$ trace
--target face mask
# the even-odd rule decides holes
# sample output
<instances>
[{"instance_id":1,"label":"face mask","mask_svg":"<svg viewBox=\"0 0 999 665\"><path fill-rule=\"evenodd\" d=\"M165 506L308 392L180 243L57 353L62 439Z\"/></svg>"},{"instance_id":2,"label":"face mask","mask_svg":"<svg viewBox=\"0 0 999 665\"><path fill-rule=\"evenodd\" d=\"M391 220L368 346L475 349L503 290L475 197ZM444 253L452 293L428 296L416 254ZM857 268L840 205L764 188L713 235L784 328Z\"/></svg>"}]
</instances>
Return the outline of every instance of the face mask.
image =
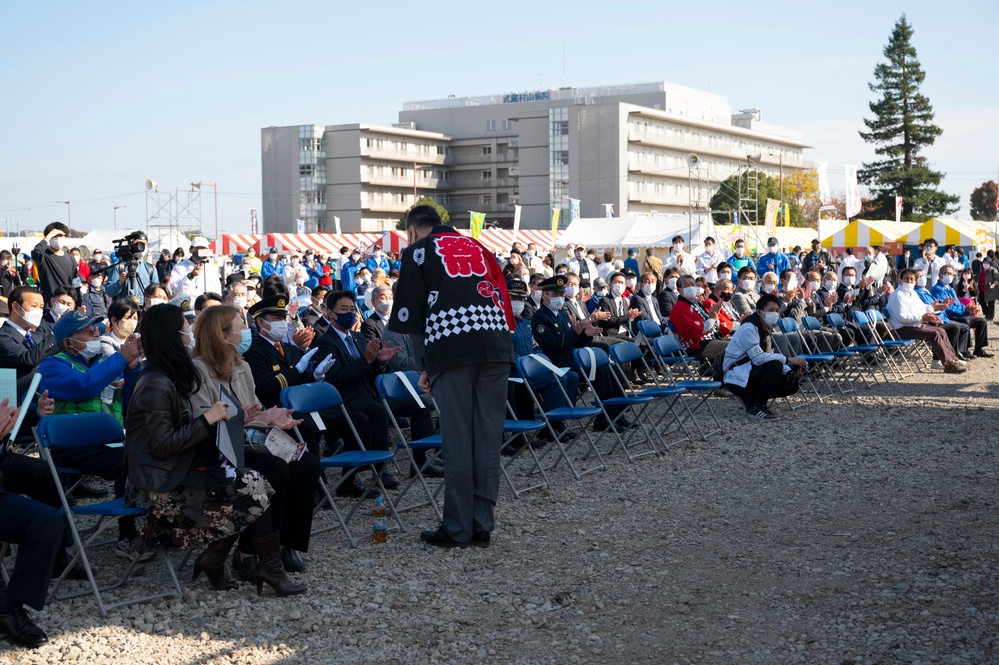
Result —
<instances>
[{"instance_id":1,"label":"face mask","mask_svg":"<svg viewBox=\"0 0 999 665\"><path fill-rule=\"evenodd\" d=\"M84 348L80 351L80 355L86 359L92 359L101 353L101 343L97 340L92 340L87 342ZM81 343L80 341L74 339L74 342Z\"/></svg>"},{"instance_id":2,"label":"face mask","mask_svg":"<svg viewBox=\"0 0 999 665\"><path fill-rule=\"evenodd\" d=\"M101 262L102 260L102 255L100 254L94 254L93 257L94 262Z\"/></svg>"},{"instance_id":3,"label":"face mask","mask_svg":"<svg viewBox=\"0 0 999 665\"><path fill-rule=\"evenodd\" d=\"M616 283L611 285L611 292L616 296L622 295L625 289L625 284Z\"/></svg>"},{"instance_id":4,"label":"face mask","mask_svg":"<svg viewBox=\"0 0 999 665\"><path fill-rule=\"evenodd\" d=\"M57 319L64 314L72 309L71 306L60 303L56 303L53 307L53 313Z\"/></svg>"},{"instance_id":5,"label":"face mask","mask_svg":"<svg viewBox=\"0 0 999 665\"><path fill-rule=\"evenodd\" d=\"M870 262L873 260L873 256L867 255L865 257L865 262L869 263Z\"/></svg>"},{"instance_id":6,"label":"face mask","mask_svg":"<svg viewBox=\"0 0 999 665\"><path fill-rule=\"evenodd\" d=\"M525 301L512 301L511 304L512 311L514 315L519 317L523 312L525 307Z\"/></svg>"},{"instance_id":7,"label":"face mask","mask_svg":"<svg viewBox=\"0 0 999 665\"><path fill-rule=\"evenodd\" d=\"M953 280L953 276L951 275L945 275L940 277L940 281L943 285L947 286L951 284Z\"/></svg>"},{"instance_id":8,"label":"face mask","mask_svg":"<svg viewBox=\"0 0 999 665\"><path fill-rule=\"evenodd\" d=\"M582 260L584 257L584 256L583 252L576 252L575 254L575 258L578 260Z\"/></svg>"},{"instance_id":9,"label":"face mask","mask_svg":"<svg viewBox=\"0 0 999 665\"><path fill-rule=\"evenodd\" d=\"M556 296L549 299L549 307L554 311L560 311L564 305L565 298L560 296Z\"/></svg>"},{"instance_id":10,"label":"face mask","mask_svg":"<svg viewBox=\"0 0 999 665\"><path fill-rule=\"evenodd\" d=\"M776 289L776 285L771 283L763 283L761 288L764 293L773 293Z\"/></svg>"},{"instance_id":11,"label":"face mask","mask_svg":"<svg viewBox=\"0 0 999 665\"><path fill-rule=\"evenodd\" d=\"M735 250L736 255L741 258L744 254L746 250L742 247L736 247Z\"/></svg>"},{"instance_id":12,"label":"face mask","mask_svg":"<svg viewBox=\"0 0 999 665\"><path fill-rule=\"evenodd\" d=\"M914 284L905 282L899 285L900 290L904 292L912 292L916 286Z\"/></svg>"},{"instance_id":13,"label":"face mask","mask_svg":"<svg viewBox=\"0 0 999 665\"><path fill-rule=\"evenodd\" d=\"M767 325L769 327L774 327L777 323L779 319L779 312L763 312L763 320Z\"/></svg>"},{"instance_id":14,"label":"face mask","mask_svg":"<svg viewBox=\"0 0 999 665\"><path fill-rule=\"evenodd\" d=\"M676 289L678 278L668 278L667 281L667 285L669 289L674 290Z\"/></svg>"},{"instance_id":15,"label":"face mask","mask_svg":"<svg viewBox=\"0 0 999 665\"><path fill-rule=\"evenodd\" d=\"M578 291L578 287L571 285L565 287L565 295L569 298L573 298L577 295Z\"/></svg>"},{"instance_id":16,"label":"face mask","mask_svg":"<svg viewBox=\"0 0 999 665\"><path fill-rule=\"evenodd\" d=\"M245 308L247 303L247 297L233 297L232 301L232 305L236 308L241 310Z\"/></svg>"},{"instance_id":17,"label":"face mask","mask_svg":"<svg viewBox=\"0 0 999 665\"><path fill-rule=\"evenodd\" d=\"M356 280L357 283L361 285L365 284L367 280L366 279L365 277L358 277Z\"/></svg>"},{"instance_id":18,"label":"face mask","mask_svg":"<svg viewBox=\"0 0 999 665\"><path fill-rule=\"evenodd\" d=\"M87 285L83 285L79 287L81 296L87 294L89 290L88 286Z\"/></svg>"},{"instance_id":19,"label":"face mask","mask_svg":"<svg viewBox=\"0 0 999 665\"><path fill-rule=\"evenodd\" d=\"M721 272L723 273L719 273L719 279L727 279L731 280L732 274L729 272Z\"/></svg>"},{"instance_id":20,"label":"face mask","mask_svg":"<svg viewBox=\"0 0 999 665\"><path fill-rule=\"evenodd\" d=\"M608 291L605 289L597 291L595 291L594 294L595 297L601 298L607 295Z\"/></svg>"},{"instance_id":21,"label":"face mask","mask_svg":"<svg viewBox=\"0 0 999 665\"><path fill-rule=\"evenodd\" d=\"M924 276L918 276L916 282L916 286L920 288L924 288L925 287L927 282L927 278Z\"/></svg>"},{"instance_id":22,"label":"face mask","mask_svg":"<svg viewBox=\"0 0 999 665\"><path fill-rule=\"evenodd\" d=\"M269 255L269 261L273 262L277 262L278 258L278 255L274 254L270 254L272 255Z\"/></svg>"},{"instance_id":23,"label":"face mask","mask_svg":"<svg viewBox=\"0 0 999 665\"><path fill-rule=\"evenodd\" d=\"M532 258L535 256L535 251L533 250L527 250L525 254L526 254L527 257Z\"/></svg>"},{"instance_id":24,"label":"face mask","mask_svg":"<svg viewBox=\"0 0 999 665\"><path fill-rule=\"evenodd\" d=\"M188 341L186 347L189 353L193 352L196 344L196 340L193 334L193 330L186 333L181 329L180 334L188 337Z\"/></svg>"},{"instance_id":25,"label":"face mask","mask_svg":"<svg viewBox=\"0 0 999 665\"><path fill-rule=\"evenodd\" d=\"M644 283L642 286L642 291L647 295L652 295L655 289L655 284L649 283Z\"/></svg>"},{"instance_id":26,"label":"face mask","mask_svg":"<svg viewBox=\"0 0 999 665\"><path fill-rule=\"evenodd\" d=\"M535 301L537 303L541 303L542 293L540 290L536 290L532 292L532 297Z\"/></svg>"},{"instance_id":27,"label":"face mask","mask_svg":"<svg viewBox=\"0 0 999 665\"><path fill-rule=\"evenodd\" d=\"M814 291L819 289L821 285L820 282L814 281L810 281L809 283L809 287Z\"/></svg>"},{"instance_id":28,"label":"face mask","mask_svg":"<svg viewBox=\"0 0 999 665\"><path fill-rule=\"evenodd\" d=\"M9 261L7 260L2 260L4 261L0 261L0 267L7 268L9 265Z\"/></svg>"},{"instance_id":29,"label":"face mask","mask_svg":"<svg viewBox=\"0 0 999 665\"><path fill-rule=\"evenodd\" d=\"M360 256L356 254L352 254L350 258L352 262L358 262L360 258Z\"/></svg>"},{"instance_id":30,"label":"face mask","mask_svg":"<svg viewBox=\"0 0 999 665\"><path fill-rule=\"evenodd\" d=\"M287 335L288 329L288 321L273 321L269 322L270 327L269 330L265 330L261 329L269 338L276 342L282 340Z\"/></svg>"},{"instance_id":31,"label":"face mask","mask_svg":"<svg viewBox=\"0 0 999 665\"><path fill-rule=\"evenodd\" d=\"M725 293L721 295L722 302L723 301L727 302L731 300L733 294L731 293Z\"/></svg>"},{"instance_id":32,"label":"face mask","mask_svg":"<svg viewBox=\"0 0 999 665\"><path fill-rule=\"evenodd\" d=\"M393 305L393 301L379 301L376 306L377 311L384 316L389 316L392 310Z\"/></svg>"},{"instance_id":33,"label":"face mask","mask_svg":"<svg viewBox=\"0 0 999 665\"><path fill-rule=\"evenodd\" d=\"M984 270L988 270L991 268L991 264L989 263L983 263L983 268Z\"/></svg>"},{"instance_id":34,"label":"face mask","mask_svg":"<svg viewBox=\"0 0 999 665\"><path fill-rule=\"evenodd\" d=\"M776 254L778 249L777 246L768 246L767 251L770 254Z\"/></svg>"},{"instance_id":35,"label":"face mask","mask_svg":"<svg viewBox=\"0 0 999 665\"><path fill-rule=\"evenodd\" d=\"M627 278L626 281L626 285L629 289L633 289L636 285L637 283L637 279L635 278Z\"/></svg>"},{"instance_id":36,"label":"face mask","mask_svg":"<svg viewBox=\"0 0 999 665\"><path fill-rule=\"evenodd\" d=\"M296 258L292 258L290 261L290 265L293 267L297 266L299 262L300 261Z\"/></svg>"},{"instance_id":37,"label":"face mask","mask_svg":"<svg viewBox=\"0 0 999 665\"><path fill-rule=\"evenodd\" d=\"M708 254L713 254L714 246L712 245L705 245L705 252Z\"/></svg>"},{"instance_id":38,"label":"face mask","mask_svg":"<svg viewBox=\"0 0 999 665\"><path fill-rule=\"evenodd\" d=\"M824 283L825 288L830 291L831 291L835 290L837 286L837 282L833 280L826 280Z\"/></svg>"},{"instance_id":39,"label":"face mask","mask_svg":"<svg viewBox=\"0 0 999 665\"><path fill-rule=\"evenodd\" d=\"M101 288L102 284L102 280L100 279L92 279L91 281L90 279L90 284L95 290L99 290Z\"/></svg>"},{"instance_id":40,"label":"face mask","mask_svg":"<svg viewBox=\"0 0 999 665\"><path fill-rule=\"evenodd\" d=\"M36 329L40 324L44 314L43 310L39 309L28 311L24 311L22 307L22 317L29 326Z\"/></svg>"},{"instance_id":41,"label":"face mask","mask_svg":"<svg viewBox=\"0 0 999 665\"><path fill-rule=\"evenodd\" d=\"M63 244L63 237L53 237L49 242L50 248L54 251L58 251L62 248Z\"/></svg>"},{"instance_id":42,"label":"face mask","mask_svg":"<svg viewBox=\"0 0 999 665\"><path fill-rule=\"evenodd\" d=\"M742 280L741 283L742 288L747 291L752 291L755 289L756 281L754 280Z\"/></svg>"},{"instance_id":43,"label":"face mask","mask_svg":"<svg viewBox=\"0 0 999 665\"><path fill-rule=\"evenodd\" d=\"M156 306L157 305L164 304L168 301L166 299L158 298L150 298L149 303L150 301L150 307Z\"/></svg>"},{"instance_id":44,"label":"face mask","mask_svg":"<svg viewBox=\"0 0 999 665\"><path fill-rule=\"evenodd\" d=\"M791 276L788 280L787 285L787 290L791 290L796 288L797 286L797 281L795 276Z\"/></svg>"},{"instance_id":45,"label":"face mask","mask_svg":"<svg viewBox=\"0 0 999 665\"><path fill-rule=\"evenodd\" d=\"M683 244L681 243L674 243L672 247L674 251L678 253L682 251L683 249Z\"/></svg>"},{"instance_id":46,"label":"face mask","mask_svg":"<svg viewBox=\"0 0 999 665\"><path fill-rule=\"evenodd\" d=\"M333 320L337 325L346 330L350 330L354 325L356 318L356 312L350 311L351 312L339 313L333 313Z\"/></svg>"},{"instance_id":47,"label":"face mask","mask_svg":"<svg viewBox=\"0 0 999 665\"><path fill-rule=\"evenodd\" d=\"M240 330L241 340L235 347L236 352L240 355L244 354L250 347L252 342L252 331L248 328Z\"/></svg>"},{"instance_id":48,"label":"face mask","mask_svg":"<svg viewBox=\"0 0 999 665\"><path fill-rule=\"evenodd\" d=\"M135 331L137 323L136 319L121 320L116 324L115 329L119 333L119 337L126 338Z\"/></svg>"},{"instance_id":49,"label":"face mask","mask_svg":"<svg viewBox=\"0 0 999 665\"><path fill-rule=\"evenodd\" d=\"M296 279L296 284L301 285L303 285L305 281L305 277L301 276L297 276Z\"/></svg>"},{"instance_id":50,"label":"face mask","mask_svg":"<svg viewBox=\"0 0 999 665\"><path fill-rule=\"evenodd\" d=\"M853 276L843 276L842 281L844 285L848 286L852 286L855 282L855 277Z\"/></svg>"},{"instance_id":51,"label":"face mask","mask_svg":"<svg viewBox=\"0 0 999 665\"><path fill-rule=\"evenodd\" d=\"M684 287L683 292L684 297L689 300L693 300L700 292L700 287L694 286L687 286L689 287Z\"/></svg>"}]
</instances>

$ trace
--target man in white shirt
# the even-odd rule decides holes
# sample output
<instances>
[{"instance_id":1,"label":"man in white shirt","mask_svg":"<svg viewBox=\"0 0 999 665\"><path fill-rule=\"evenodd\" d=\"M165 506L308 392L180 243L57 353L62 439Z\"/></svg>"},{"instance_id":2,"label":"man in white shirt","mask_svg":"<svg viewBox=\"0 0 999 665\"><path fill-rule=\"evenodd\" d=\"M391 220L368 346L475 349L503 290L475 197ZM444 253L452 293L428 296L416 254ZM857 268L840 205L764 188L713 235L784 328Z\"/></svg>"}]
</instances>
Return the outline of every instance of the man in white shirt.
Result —
<instances>
[{"instance_id":1,"label":"man in white shirt","mask_svg":"<svg viewBox=\"0 0 999 665\"><path fill-rule=\"evenodd\" d=\"M211 254L207 239L199 236L192 240L190 248L191 252L188 258L176 264L171 274L170 283L170 288L173 293L179 295L190 295L193 299L207 292L218 293L222 291L220 265L216 257Z\"/></svg>"},{"instance_id":2,"label":"man in white shirt","mask_svg":"<svg viewBox=\"0 0 999 665\"><path fill-rule=\"evenodd\" d=\"M904 268L899 277L899 288L893 291L888 301L889 322L898 337L905 339L917 339L926 341L932 349L934 358L943 362L945 373L960 373L967 371L967 367L961 364L944 330L940 325L941 320L934 312L946 309L948 303L938 302L931 305L925 303L915 291L917 276L916 270Z\"/></svg>"},{"instance_id":3,"label":"man in white shirt","mask_svg":"<svg viewBox=\"0 0 999 665\"><path fill-rule=\"evenodd\" d=\"M927 279L927 289L932 288L937 283L939 269L948 264L946 259L936 254L938 245L934 238L930 238L925 241L923 247L923 255L911 266L915 270L921 270Z\"/></svg>"},{"instance_id":4,"label":"man in white shirt","mask_svg":"<svg viewBox=\"0 0 999 665\"><path fill-rule=\"evenodd\" d=\"M673 237L672 242L672 251L665 256L662 262L664 271L675 267L683 274L696 276L696 262L692 255L684 251L684 239L678 235Z\"/></svg>"},{"instance_id":5,"label":"man in white shirt","mask_svg":"<svg viewBox=\"0 0 999 665\"><path fill-rule=\"evenodd\" d=\"M696 264L697 273L705 277L712 289L718 280L717 268L719 264L723 262L724 258L718 250L715 241L712 237L707 237L704 242L705 251L697 257Z\"/></svg>"},{"instance_id":6,"label":"man in white shirt","mask_svg":"<svg viewBox=\"0 0 999 665\"><path fill-rule=\"evenodd\" d=\"M581 245L574 248L573 255L566 262L569 272L574 273L578 276L582 293L588 297L592 294L592 281L598 277L598 273L597 268L593 261L586 256L584 247Z\"/></svg>"},{"instance_id":7,"label":"man in white shirt","mask_svg":"<svg viewBox=\"0 0 999 665\"><path fill-rule=\"evenodd\" d=\"M842 280L842 273L845 268L856 268L856 264L861 263L860 259L855 257L852 248L847 248L845 256L840 263L837 270L837 275L841 282Z\"/></svg>"}]
</instances>

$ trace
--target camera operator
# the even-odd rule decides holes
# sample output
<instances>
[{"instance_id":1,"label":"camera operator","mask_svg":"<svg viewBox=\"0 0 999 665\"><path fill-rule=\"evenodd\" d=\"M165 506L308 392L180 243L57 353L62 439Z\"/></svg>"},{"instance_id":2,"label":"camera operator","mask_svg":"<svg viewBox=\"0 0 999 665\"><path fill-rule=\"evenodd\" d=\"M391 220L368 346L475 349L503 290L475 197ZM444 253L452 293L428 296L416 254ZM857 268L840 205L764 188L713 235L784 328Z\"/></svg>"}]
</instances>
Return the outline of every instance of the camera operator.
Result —
<instances>
[{"instance_id":1,"label":"camera operator","mask_svg":"<svg viewBox=\"0 0 999 665\"><path fill-rule=\"evenodd\" d=\"M209 241L205 238L200 236L191 241L191 255L188 259L178 262L171 275L170 282L170 288L173 293L178 295L183 294L189 295L194 298L207 292L222 293L220 265L209 249Z\"/></svg>"},{"instance_id":2,"label":"camera operator","mask_svg":"<svg viewBox=\"0 0 999 665\"><path fill-rule=\"evenodd\" d=\"M145 289L151 284L157 283L155 268L146 259L148 248L145 235L138 231L116 241L115 254L118 261L107 270L104 291L112 299L132 297L142 300ZM129 277L135 277L130 282Z\"/></svg>"}]
</instances>

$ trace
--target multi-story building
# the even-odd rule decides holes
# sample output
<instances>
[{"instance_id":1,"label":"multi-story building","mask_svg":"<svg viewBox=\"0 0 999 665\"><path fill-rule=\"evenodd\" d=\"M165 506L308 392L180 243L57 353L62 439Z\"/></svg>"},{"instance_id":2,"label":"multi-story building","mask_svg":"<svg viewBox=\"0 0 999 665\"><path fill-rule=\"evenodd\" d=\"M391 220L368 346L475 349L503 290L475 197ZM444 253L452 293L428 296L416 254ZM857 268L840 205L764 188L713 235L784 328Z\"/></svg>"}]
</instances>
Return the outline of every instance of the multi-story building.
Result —
<instances>
[{"instance_id":1,"label":"multi-story building","mask_svg":"<svg viewBox=\"0 0 999 665\"><path fill-rule=\"evenodd\" d=\"M390 228L419 195L433 195L449 212L454 224L467 227L470 211L485 212L488 220L506 228L512 225L515 205L521 205L523 228L548 228L552 208L562 210L563 225L568 222L570 199L579 199L581 217L604 216L608 204L616 215L687 214L706 215L708 201L722 180L749 167L771 174L812 166L803 158L804 138L799 132L763 123L759 108L733 113L724 96L662 82L591 88L572 88L405 103L393 128L364 125L314 126L263 129L263 181L265 230L294 230L295 219L303 219L315 199L316 229L332 229L334 216L340 217L343 232ZM318 168L310 179L310 166L319 162L325 157L325 199L320 192ZM282 145L298 132L299 155ZM300 174L299 189L291 192L292 172ZM311 153L304 148L309 137L320 137Z\"/></svg>"}]
</instances>

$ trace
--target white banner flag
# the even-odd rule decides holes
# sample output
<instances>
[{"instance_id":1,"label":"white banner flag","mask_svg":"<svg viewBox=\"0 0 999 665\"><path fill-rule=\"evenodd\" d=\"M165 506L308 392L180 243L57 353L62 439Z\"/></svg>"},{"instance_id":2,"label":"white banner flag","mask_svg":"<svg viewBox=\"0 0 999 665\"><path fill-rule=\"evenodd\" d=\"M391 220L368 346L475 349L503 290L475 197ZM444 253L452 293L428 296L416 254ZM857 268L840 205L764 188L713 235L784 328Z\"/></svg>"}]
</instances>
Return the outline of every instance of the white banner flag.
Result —
<instances>
[{"instance_id":1,"label":"white banner flag","mask_svg":"<svg viewBox=\"0 0 999 665\"><path fill-rule=\"evenodd\" d=\"M832 200L832 194L828 179L828 162L816 162L816 167L818 183L820 206L830 204Z\"/></svg>"},{"instance_id":2,"label":"white banner flag","mask_svg":"<svg viewBox=\"0 0 999 665\"><path fill-rule=\"evenodd\" d=\"M514 205L513 238L513 242L516 243L518 239L518 237L521 221L521 215L522 205Z\"/></svg>"},{"instance_id":3,"label":"white banner flag","mask_svg":"<svg viewBox=\"0 0 999 665\"><path fill-rule=\"evenodd\" d=\"M302 234L306 233L306 224L305 220L297 219L297 233Z\"/></svg>"},{"instance_id":4,"label":"white banner flag","mask_svg":"<svg viewBox=\"0 0 999 665\"><path fill-rule=\"evenodd\" d=\"M335 232L338 236L342 233L341 229L341 225L340 218L334 215L333 220L334 220Z\"/></svg>"},{"instance_id":5,"label":"white banner flag","mask_svg":"<svg viewBox=\"0 0 999 665\"><path fill-rule=\"evenodd\" d=\"M901 196L895 196L895 220L897 223L901 221L901 218L903 206L903 200Z\"/></svg>"},{"instance_id":6,"label":"white banner flag","mask_svg":"<svg viewBox=\"0 0 999 665\"><path fill-rule=\"evenodd\" d=\"M844 165L845 173L846 197L846 215L847 219L857 215L861 212L862 204L858 179L857 167L853 165Z\"/></svg>"},{"instance_id":7,"label":"white banner flag","mask_svg":"<svg viewBox=\"0 0 999 665\"><path fill-rule=\"evenodd\" d=\"M605 216L608 218L614 218L614 213L613 204L603 204L605 211Z\"/></svg>"}]
</instances>

